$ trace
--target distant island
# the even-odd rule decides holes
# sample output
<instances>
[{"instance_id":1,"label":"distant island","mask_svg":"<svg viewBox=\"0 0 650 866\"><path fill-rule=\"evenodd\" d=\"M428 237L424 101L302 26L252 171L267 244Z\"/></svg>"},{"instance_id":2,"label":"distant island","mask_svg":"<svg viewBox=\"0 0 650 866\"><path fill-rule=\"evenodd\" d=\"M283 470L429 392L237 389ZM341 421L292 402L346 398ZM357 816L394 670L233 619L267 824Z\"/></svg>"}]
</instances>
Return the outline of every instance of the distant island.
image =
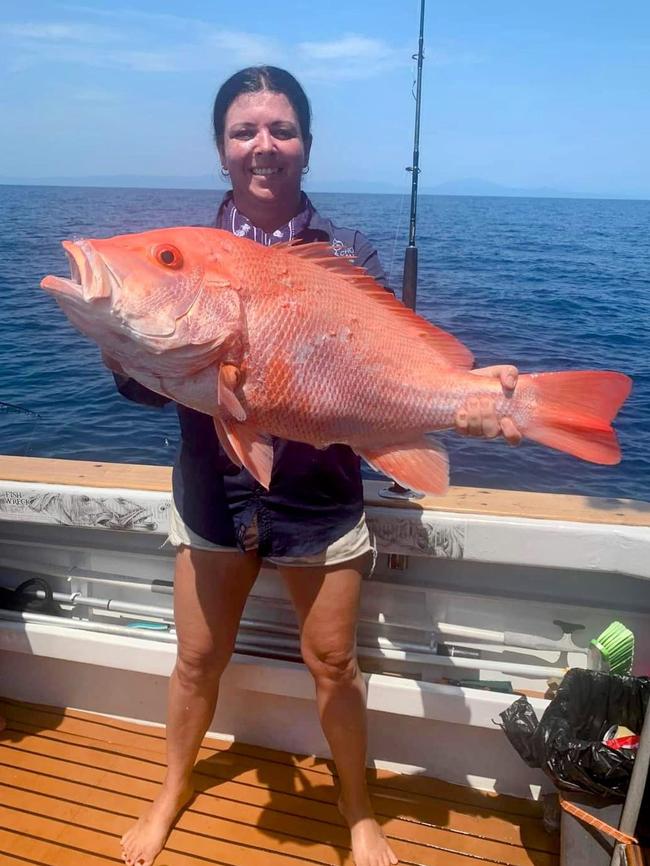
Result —
<instances>
[{"instance_id":1,"label":"distant island","mask_svg":"<svg viewBox=\"0 0 650 866\"><path fill-rule=\"evenodd\" d=\"M221 178L215 175L177 176L153 175L117 175L19 177L0 176L0 185L56 186L204 190L220 191L226 188ZM650 195L609 192L589 193L545 187L528 188L507 186L479 178L462 178L427 186L421 182L419 193L425 195L563 198L618 199L649 199ZM358 194L404 194L410 192L410 181L406 180L403 186L379 181L375 182L355 180L329 181L312 176L306 185L307 191L315 193Z\"/></svg>"}]
</instances>

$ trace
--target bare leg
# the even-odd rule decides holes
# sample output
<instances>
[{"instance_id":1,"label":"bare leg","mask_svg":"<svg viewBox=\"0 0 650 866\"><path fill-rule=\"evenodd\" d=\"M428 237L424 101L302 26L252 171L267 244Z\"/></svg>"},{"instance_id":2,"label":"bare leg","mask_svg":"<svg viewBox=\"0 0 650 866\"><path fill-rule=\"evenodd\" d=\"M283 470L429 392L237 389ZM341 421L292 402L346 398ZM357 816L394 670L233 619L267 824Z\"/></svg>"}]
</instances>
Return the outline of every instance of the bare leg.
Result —
<instances>
[{"instance_id":1,"label":"bare leg","mask_svg":"<svg viewBox=\"0 0 650 866\"><path fill-rule=\"evenodd\" d=\"M356 655L356 637L362 569L367 557L332 567L282 567L281 571L290 591L301 625L301 648L303 657L315 680L318 709L324 734L328 740L337 769L340 786L339 809L350 827L353 856L357 866L389 866L399 863L376 820L367 789L366 769L367 736L366 713L366 689L358 667Z\"/></svg>"},{"instance_id":2,"label":"bare leg","mask_svg":"<svg viewBox=\"0 0 650 866\"><path fill-rule=\"evenodd\" d=\"M167 724L167 771L161 788L150 807L122 838L122 859L130 866L150 866L162 848L177 816L193 795L191 774L201 742L213 716L217 700L220 677L231 656L243 607L259 570L260 562L255 554L202 551L181 547L176 558L174 598L174 609L178 643L176 666L170 679Z\"/></svg>"}]
</instances>

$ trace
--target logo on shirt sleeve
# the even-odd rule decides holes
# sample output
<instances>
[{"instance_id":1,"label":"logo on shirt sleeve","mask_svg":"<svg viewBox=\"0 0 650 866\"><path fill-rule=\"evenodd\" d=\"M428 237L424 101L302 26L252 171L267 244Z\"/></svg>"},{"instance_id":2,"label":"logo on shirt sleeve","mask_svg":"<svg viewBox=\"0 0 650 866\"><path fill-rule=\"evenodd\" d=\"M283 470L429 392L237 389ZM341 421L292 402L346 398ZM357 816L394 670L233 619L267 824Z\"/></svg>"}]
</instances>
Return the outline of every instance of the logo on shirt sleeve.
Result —
<instances>
[{"instance_id":1,"label":"logo on shirt sleeve","mask_svg":"<svg viewBox=\"0 0 650 866\"><path fill-rule=\"evenodd\" d=\"M354 258L356 255L354 248L349 246L346 246L343 241L333 238L331 244L334 255L342 257Z\"/></svg>"}]
</instances>

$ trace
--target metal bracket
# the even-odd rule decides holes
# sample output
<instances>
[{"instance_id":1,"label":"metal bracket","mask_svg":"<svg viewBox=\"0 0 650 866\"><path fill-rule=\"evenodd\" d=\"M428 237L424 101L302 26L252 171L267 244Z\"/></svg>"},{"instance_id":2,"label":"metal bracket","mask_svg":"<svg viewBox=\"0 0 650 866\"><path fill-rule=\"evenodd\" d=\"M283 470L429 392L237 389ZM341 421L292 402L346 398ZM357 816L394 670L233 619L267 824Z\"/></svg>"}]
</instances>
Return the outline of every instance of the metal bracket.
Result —
<instances>
[{"instance_id":1,"label":"metal bracket","mask_svg":"<svg viewBox=\"0 0 650 866\"><path fill-rule=\"evenodd\" d=\"M418 500L424 498L424 494L415 492L409 489L401 487L400 485L394 482L390 487L379 489L379 496L386 499L405 500Z\"/></svg>"}]
</instances>

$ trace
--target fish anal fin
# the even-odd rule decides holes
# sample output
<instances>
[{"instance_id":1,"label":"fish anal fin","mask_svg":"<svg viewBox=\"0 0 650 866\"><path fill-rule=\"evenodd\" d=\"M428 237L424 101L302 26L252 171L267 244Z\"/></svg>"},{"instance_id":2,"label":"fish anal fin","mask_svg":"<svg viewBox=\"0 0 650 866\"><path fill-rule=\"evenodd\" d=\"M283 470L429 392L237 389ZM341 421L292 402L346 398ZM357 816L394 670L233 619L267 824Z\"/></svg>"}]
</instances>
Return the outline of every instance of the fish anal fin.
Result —
<instances>
[{"instance_id":1,"label":"fish anal fin","mask_svg":"<svg viewBox=\"0 0 650 866\"><path fill-rule=\"evenodd\" d=\"M403 486L417 492L434 495L441 495L447 492L449 484L449 465L447 453L443 446L429 439L423 438L417 441L379 450L358 450L359 455L375 469L390 477Z\"/></svg>"},{"instance_id":2,"label":"fish anal fin","mask_svg":"<svg viewBox=\"0 0 650 866\"><path fill-rule=\"evenodd\" d=\"M249 424L234 422L226 419L214 418L214 425L218 437L230 459L237 465L243 466L264 488L269 489L273 465L273 444L270 436L262 433Z\"/></svg>"},{"instance_id":3,"label":"fish anal fin","mask_svg":"<svg viewBox=\"0 0 650 866\"><path fill-rule=\"evenodd\" d=\"M328 242L305 243L292 241L277 244L267 248L269 255L283 254L303 259L307 263L319 266L345 279L357 290L363 292L375 302L387 308L407 325L413 340L424 339L435 350L439 357L440 366L468 370L472 368L474 360L472 352L459 340L451 334L435 326L406 307L391 293L373 279L364 268L355 265L352 257L336 255Z\"/></svg>"},{"instance_id":4,"label":"fish anal fin","mask_svg":"<svg viewBox=\"0 0 650 866\"><path fill-rule=\"evenodd\" d=\"M219 367L217 390L217 400L219 407L225 409L228 414L237 421L242 422L246 420L247 415L245 410L235 393L234 393L239 384L240 378L240 369L234 365L228 364L223 364Z\"/></svg>"}]
</instances>

